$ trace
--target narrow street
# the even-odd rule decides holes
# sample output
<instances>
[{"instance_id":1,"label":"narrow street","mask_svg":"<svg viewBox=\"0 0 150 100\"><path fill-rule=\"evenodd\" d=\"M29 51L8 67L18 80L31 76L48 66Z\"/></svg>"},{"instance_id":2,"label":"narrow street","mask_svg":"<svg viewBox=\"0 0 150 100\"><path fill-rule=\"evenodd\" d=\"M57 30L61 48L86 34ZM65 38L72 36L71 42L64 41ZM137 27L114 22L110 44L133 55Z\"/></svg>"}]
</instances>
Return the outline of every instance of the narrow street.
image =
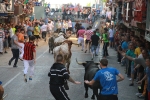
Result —
<instances>
[{"instance_id":1,"label":"narrow street","mask_svg":"<svg viewBox=\"0 0 150 100\"><path fill-rule=\"evenodd\" d=\"M46 43L42 40L40 40L39 48L38 46L37 49L37 55L35 69L35 74L32 81L28 81L27 83L24 82L23 75L23 63L19 59L18 68L12 68L14 67L8 65L9 60L12 56L10 49L8 53L9 54L6 54L0 55L0 80L4 83L2 84L5 90L5 94L8 94L5 100L55 100L51 94L49 90L49 78L47 75L51 66L53 63L53 55L48 52L48 45L47 41ZM89 98L85 99L84 96L84 91L85 93L84 86L84 82L83 78L84 74L84 68L76 63L76 58L80 61L84 61L91 60L91 56L89 52L85 54L82 50L81 52L81 47L76 46L78 45L73 45L72 48L72 54L73 54L71 59L70 72L71 72L70 76L75 80L81 81L83 83L80 85L76 85L69 82L69 88L70 88L67 92L71 100L91 100L92 92L89 88ZM140 100L134 95L137 91L137 86L136 84L130 88L129 84L130 82L124 73L124 67L117 63L116 51L112 50L114 49L109 49L109 56L108 58L109 62L109 66L111 66L115 67L124 75L125 79L124 81L118 83L119 91L119 100ZM98 57L95 58L95 62L98 62L101 57L101 52ZM76 43L76 39L73 35L70 39L75 43Z\"/></svg>"}]
</instances>

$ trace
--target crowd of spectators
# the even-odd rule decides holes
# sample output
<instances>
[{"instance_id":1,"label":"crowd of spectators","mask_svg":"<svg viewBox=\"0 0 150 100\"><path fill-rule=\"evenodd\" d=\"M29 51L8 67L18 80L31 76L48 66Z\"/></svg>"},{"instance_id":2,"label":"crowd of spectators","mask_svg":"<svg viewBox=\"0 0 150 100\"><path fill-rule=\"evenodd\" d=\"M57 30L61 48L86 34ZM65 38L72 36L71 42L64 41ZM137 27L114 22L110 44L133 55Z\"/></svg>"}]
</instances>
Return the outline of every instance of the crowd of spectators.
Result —
<instances>
[{"instance_id":1,"label":"crowd of spectators","mask_svg":"<svg viewBox=\"0 0 150 100\"><path fill-rule=\"evenodd\" d=\"M147 69L148 65L145 64L147 58L149 57L150 53L150 43L143 38L142 36L138 37L134 32L129 29L125 29L118 26L116 26L115 29L116 31L114 37L114 46L117 51L117 62L123 66L124 66L126 74L129 79L129 86L134 86L137 81L138 83L142 80L147 73ZM148 99L149 85L147 84L150 84L148 80L149 80L150 77L148 75L148 78L142 81L140 85L139 83L138 89L138 93L135 94L140 98L145 98L145 100L150 100L150 98ZM122 54L123 53L125 54Z\"/></svg>"}]
</instances>

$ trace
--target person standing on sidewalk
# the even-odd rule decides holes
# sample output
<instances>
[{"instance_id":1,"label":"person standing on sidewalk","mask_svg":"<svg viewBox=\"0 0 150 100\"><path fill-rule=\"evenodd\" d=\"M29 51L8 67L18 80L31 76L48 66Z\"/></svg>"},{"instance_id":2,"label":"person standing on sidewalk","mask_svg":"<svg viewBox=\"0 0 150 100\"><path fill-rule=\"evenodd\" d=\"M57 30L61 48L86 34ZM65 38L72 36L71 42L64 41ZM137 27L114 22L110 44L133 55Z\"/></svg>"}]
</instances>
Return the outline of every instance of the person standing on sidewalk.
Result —
<instances>
[{"instance_id":1,"label":"person standing on sidewalk","mask_svg":"<svg viewBox=\"0 0 150 100\"><path fill-rule=\"evenodd\" d=\"M11 41L11 49L13 56L9 61L8 65L11 65L11 63L15 58L15 61L13 67L18 67L17 64L19 57L19 48L17 47L20 47L21 49L21 47L18 42L18 36L19 32L20 31L16 30L14 35L12 36Z\"/></svg>"},{"instance_id":2,"label":"person standing on sidewalk","mask_svg":"<svg viewBox=\"0 0 150 100\"><path fill-rule=\"evenodd\" d=\"M3 43L5 36L4 29L3 31L1 24L0 26L0 54L3 54Z\"/></svg>"},{"instance_id":3,"label":"person standing on sidewalk","mask_svg":"<svg viewBox=\"0 0 150 100\"><path fill-rule=\"evenodd\" d=\"M98 100L118 100L117 93L118 95L118 89L117 82L121 82L120 81L124 80L124 78L122 74L115 68L111 67L108 67L108 60L106 59L102 59L101 58L100 63L101 70L100 70L96 73L94 77L91 81L85 80L85 83L89 85L92 85L96 82L94 81L99 81L101 86L102 86L102 89L99 95L100 99ZM120 79L116 79L116 76L120 77L118 78Z\"/></svg>"},{"instance_id":4,"label":"person standing on sidewalk","mask_svg":"<svg viewBox=\"0 0 150 100\"><path fill-rule=\"evenodd\" d=\"M27 76L28 68L30 69L29 73L30 71L29 76L29 80L32 80L32 77L34 73L34 67L36 56L35 43L34 45L35 37L34 36L30 36L29 38L29 42L25 43L24 50L23 60L24 66L24 81L27 82Z\"/></svg>"}]
</instances>

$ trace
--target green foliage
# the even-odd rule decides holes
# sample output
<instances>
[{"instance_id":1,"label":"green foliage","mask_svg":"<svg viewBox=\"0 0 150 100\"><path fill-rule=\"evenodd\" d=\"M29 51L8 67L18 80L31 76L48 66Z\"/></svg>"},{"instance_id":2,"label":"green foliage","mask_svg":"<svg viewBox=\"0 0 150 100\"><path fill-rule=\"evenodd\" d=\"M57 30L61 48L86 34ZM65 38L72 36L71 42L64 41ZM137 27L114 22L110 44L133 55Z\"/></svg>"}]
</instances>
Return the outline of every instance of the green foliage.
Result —
<instances>
[{"instance_id":1,"label":"green foliage","mask_svg":"<svg viewBox=\"0 0 150 100\"><path fill-rule=\"evenodd\" d=\"M91 3L87 3L86 7L87 5L87 7L91 7Z\"/></svg>"}]
</instances>

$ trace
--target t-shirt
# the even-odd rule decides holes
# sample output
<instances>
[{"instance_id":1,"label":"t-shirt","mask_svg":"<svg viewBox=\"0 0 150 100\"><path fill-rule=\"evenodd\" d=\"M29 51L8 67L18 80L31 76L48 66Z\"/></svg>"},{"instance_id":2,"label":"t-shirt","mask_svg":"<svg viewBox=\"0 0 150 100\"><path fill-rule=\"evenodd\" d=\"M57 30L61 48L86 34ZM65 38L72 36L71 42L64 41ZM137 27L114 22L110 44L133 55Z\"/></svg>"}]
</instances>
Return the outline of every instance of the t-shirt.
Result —
<instances>
[{"instance_id":1,"label":"t-shirt","mask_svg":"<svg viewBox=\"0 0 150 100\"><path fill-rule=\"evenodd\" d=\"M114 33L112 29L109 29L109 37L114 37Z\"/></svg>"},{"instance_id":2,"label":"t-shirt","mask_svg":"<svg viewBox=\"0 0 150 100\"><path fill-rule=\"evenodd\" d=\"M119 72L116 68L108 67L107 68L103 68L97 72L93 79L95 81L99 81L102 87L101 94L104 95L109 95L118 94L118 88L117 84L116 75L120 74L119 73Z\"/></svg>"},{"instance_id":3,"label":"t-shirt","mask_svg":"<svg viewBox=\"0 0 150 100\"><path fill-rule=\"evenodd\" d=\"M90 40L92 35L93 35L93 31L91 30L87 30L85 33L87 41L88 40Z\"/></svg>"},{"instance_id":4,"label":"t-shirt","mask_svg":"<svg viewBox=\"0 0 150 100\"><path fill-rule=\"evenodd\" d=\"M135 49L135 53L138 57L141 53L141 51L139 47L138 47Z\"/></svg>"},{"instance_id":5,"label":"t-shirt","mask_svg":"<svg viewBox=\"0 0 150 100\"><path fill-rule=\"evenodd\" d=\"M37 26L35 27L34 28L34 35L39 35L39 31L40 33L39 28L38 26Z\"/></svg>"},{"instance_id":6,"label":"t-shirt","mask_svg":"<svg viewBox=\"0 0 150 100\"><path fill-rule=\"evenodd\" d=\"M42 32L45 31L47 31L47 25L42 25L40 28Z\"/></svg>"},{"instance_id":7,"label":"t-shirt","mask_svg":"<svg viewBox=\"0 0 150 100\"><path fill-rule=\"evenodd\" d=\"M18 35L18 42L24 42L24 34L20 33Z\"/></svg>"},{"instance_id":8,"label":"t-shirt","mask_svg":"<svg viewBox=\"0 0 150 100\"><path fill-rule=\"evenodd\" d=\"M14 42L14 41L18 41L18 37L15 35L13 35L11 39L11 49L18 49L18 47Z\"/></svg>"},{"instance_id":9,"label":"t-shirt","mask_svg":"<svg viewBox=\"0 0 150 100\"><path fill-rule=\"evenodd\" d=\"M148 66L146 69L146 72L148 80L148 84L147 89L149 93L150 91L150 68Z\"/></svg>"},{"instance_id":10,"label":"t-shirt","mask_svg":"<svg viewBox=\"0 0 150 100\"><path fill-rule=\"evenodd\" d=\"M96 32L96 35L100 37L100 33L98 32Z\"/></svg>"},{"instance_id":11,"label":"t-shirt","mask_svg":"<svg viewBox=\"0 0 150 100\"><path fill-rule=\"evenodd\" d=\"M99 37L96 35L92 35L91 37L92 45L97 46L98 46L99 41Z\"/></svg>"},{"instance_id":12,"label":"t-shirt","mask_svg":"<svg viewBox=\"0 0 150 100\"><path fill-rule=\"evenodd\" d=\"M124 41L121 46L123 48L121 49L127 50L128 48L128 43L125 41Z\"/></svg>"},{"instance_id":13,"label":"t-shirt","mask_svg":"<svg viewBox=\"0 0 150 100\"><path fill-rule=\"evenodd\" d=\"M136 56L136 55L133 50L131 50L129 49L126 53L126 55L131 56L129 57L135 58ZM134 64L133 60L131 64L134 65Z\"/></svg>"},{"instance_id":14,"label":"t-shirt","mask_svg":"<svg viewBox=\"0 0 150 100\"><path fill-rule=\"evenodd\" d=\"M83 29L79 30L77 34L78 34L78 37L80 37L84 38L84 35L85 31L86 30Z\"/></svg>"},{"instance_id":15,"label":"t-shirt","mask_svg":"<svg viewBox=\"0 0 150 100\"><path fill-rule=\"evenodd\" d=\"M31 28L30 25L27 29L27 35L30 36L32 35L32 31L34 30L32 26Z\"/></svg>"},{"instance_id":16,"label":"t-shirt","mask_svg":"<svg viewBox=\"0 0 150 100\"><path fill-rule=\"evenodd\" d=\"M103 33L102 36L102 40L105 42L109 42L108 37L109 36L105 33Z\"/></svg>"}]
</instances>

